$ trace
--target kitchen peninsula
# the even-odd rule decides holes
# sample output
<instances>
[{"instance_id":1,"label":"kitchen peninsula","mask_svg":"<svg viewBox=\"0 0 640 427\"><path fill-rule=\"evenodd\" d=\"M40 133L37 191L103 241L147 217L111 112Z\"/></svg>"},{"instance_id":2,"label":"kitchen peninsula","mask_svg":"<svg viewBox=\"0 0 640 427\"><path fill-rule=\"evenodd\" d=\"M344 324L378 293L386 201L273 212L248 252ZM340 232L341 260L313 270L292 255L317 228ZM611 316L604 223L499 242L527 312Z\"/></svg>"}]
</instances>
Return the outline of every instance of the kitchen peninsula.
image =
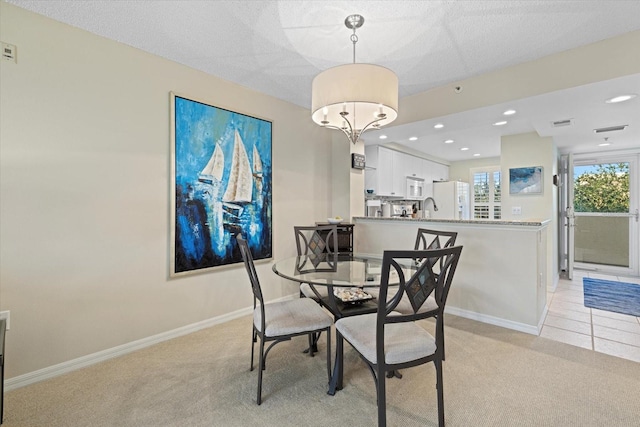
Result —
<instances>
[{"instance_id":1,"label":"kitchen peninsula","mask_svg":"<svg viewBox=\"0 0 640 427\"><path fill-rule=\"evenodd\" d=\"M355 217L354 245L357 252L370 253L381 253L385 250L413 248L418 228L458 232L456 244L464 247L448 298L445 312L504 327L538 335L546 314L547 227L551 220L506 221L500 220L462 220L405 218L401 217L387 218Z\"/></svg>"}]
</instances>

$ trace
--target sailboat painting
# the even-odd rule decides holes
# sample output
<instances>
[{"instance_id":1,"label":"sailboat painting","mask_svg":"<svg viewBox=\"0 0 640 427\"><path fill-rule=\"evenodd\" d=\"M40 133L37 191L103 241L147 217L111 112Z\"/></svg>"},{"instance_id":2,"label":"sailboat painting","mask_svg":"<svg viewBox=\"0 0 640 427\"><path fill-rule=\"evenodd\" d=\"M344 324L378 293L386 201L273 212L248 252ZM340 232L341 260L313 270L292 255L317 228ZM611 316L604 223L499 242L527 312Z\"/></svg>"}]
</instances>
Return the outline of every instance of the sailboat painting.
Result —
<instances>
[{"instance_id":1,"label":"sailboat painting","mask_svg":"<svg viewBox=\"0 0 640 427\"><path fill-rule=\"evenodd\" d=\"M268 121L217 107L171 93L172 141L172 158L171 261L170 276L175 277L187 274L204 272L243 261L236 243L235 235L242 234L251 248L254 259L270 259L272 255L272 170L271 166L272 146L272 123Z\"/></svg>"}]
</instances>

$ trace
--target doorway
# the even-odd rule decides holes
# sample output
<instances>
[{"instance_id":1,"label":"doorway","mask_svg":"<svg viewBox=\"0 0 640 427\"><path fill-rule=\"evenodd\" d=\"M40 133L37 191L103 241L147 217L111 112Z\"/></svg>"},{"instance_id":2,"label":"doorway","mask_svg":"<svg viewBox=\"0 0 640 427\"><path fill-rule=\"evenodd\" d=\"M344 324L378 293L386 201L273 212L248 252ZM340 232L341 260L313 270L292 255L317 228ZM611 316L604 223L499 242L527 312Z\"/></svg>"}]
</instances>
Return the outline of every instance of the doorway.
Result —
<instances>
[{"instance_id":1,"label":"doorway","mask_svg":"<svg viewBox=\"0 0 640 427\"><path fill-rule=\"evenodd\" d=\"M561 192L561 205L564 209L562 220L561 252L564 256L561 264L570 279L573 275L573 268L624 276L637 276L640 262L639 248L638 203L639 186L638 165L640 156L636 154L595 156L591 155L569 155L563 158L563 181L566 185Z\"/></svg>"}]
</instances>

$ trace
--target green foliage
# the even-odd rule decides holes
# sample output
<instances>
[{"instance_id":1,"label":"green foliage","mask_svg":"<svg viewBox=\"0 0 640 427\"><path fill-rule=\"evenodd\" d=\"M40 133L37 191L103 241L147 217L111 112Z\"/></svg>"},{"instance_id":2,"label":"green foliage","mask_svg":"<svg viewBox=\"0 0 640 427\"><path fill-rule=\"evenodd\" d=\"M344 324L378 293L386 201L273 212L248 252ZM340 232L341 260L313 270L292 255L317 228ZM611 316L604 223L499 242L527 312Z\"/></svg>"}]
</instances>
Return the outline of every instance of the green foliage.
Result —
<instances>
[{"instance_id":1,"label":"green foliage","mask_svg":"<svg viewBox=\"0 0 640 427\"><path fill-rule=\"evenodd\" d=\"M629 212L630 195L629 190L629 163L617 163L596 165L596 172L586 172L576 177L574 183L574 207L576 212L586 212L609 213Z\"/></svg>"}]
</instances>

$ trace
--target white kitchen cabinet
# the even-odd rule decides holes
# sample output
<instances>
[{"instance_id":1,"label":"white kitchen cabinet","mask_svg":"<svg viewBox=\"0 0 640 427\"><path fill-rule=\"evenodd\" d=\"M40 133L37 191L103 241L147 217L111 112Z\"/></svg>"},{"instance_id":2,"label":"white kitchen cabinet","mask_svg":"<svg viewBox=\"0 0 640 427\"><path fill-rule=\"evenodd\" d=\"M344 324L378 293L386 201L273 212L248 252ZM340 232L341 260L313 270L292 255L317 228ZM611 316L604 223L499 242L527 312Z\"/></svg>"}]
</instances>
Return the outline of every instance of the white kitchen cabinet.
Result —
<instances>
[{"instance_id":1,"label":"white kitchen cabinet","mask_svg":"<svg viewBox=\"0 0 640 427\"><path fill-rule=\"evenodd\" d=\"M449 166L434 162L430 162L432 163L432 181L448 181L449 177Z\"/></svg>"},{"instance_id":2,"label":"white kitchen cabinet","mask_svg":"<svg viewBox=\"0 0 640 427\"><path fill-rule=\"evenodd\" d=\"M381 196L386 196L403 197L406 184L406 177L402 169L404 164L404 160L399 152L384 147L376 146L365 146L365 152L367 169L365 171L365 189L374 189L374 194Z\"/></svg>"},{"instance_id":3,"label":"white kitchen cabinet","mask_svg":"<svg viewBox=\"0 0 640 427\"><path fill-rule=\"evenodd\" d=\"M424 159L420 159L420 169L421 177L424 178L425 182L423 190L424 197L433 197L433 183L431 161Z\"/></svg>"},{"instance_id":4,"label":"white kitchen cabinet","mask_svg":"<svg viewBox=\"0 0 640 427\"><path fill-rule=\"evenodd\" d=\"M422 166L424 159L411 155L406 154L404 160L404 166L403 170L405 171L405 175L409 177L421 178L423 179L425 178L424 173L424 169Z\"/></svg>"},{"instance_id":5,"label":"white kitchen cabinet","mask_svg":"<svg viewBox=\"0 0 640 427\"><path fill-rule=\"evenodd\" d=\"M381 196L406 197L407 176L425 179L424 194L426 198L433 195L432 181L447 181L449 177L448 166L405 153L380 146L365 146L366 163L365 178L365 189L374 189L374 194Z\"/></svg>"},{"instance_id":6,"label":"white kitchen cabinet","mask_svg":"<svg viewBox=\"0 0 640 427\"><path fill-rule=\"evenodd\" d=\"M390 195L398 197L404 197L406 190L406 177L405 166L407 162L407 155L398 151L388 150L392 152L392 189Z\"/></svg>"}]
</instances>

